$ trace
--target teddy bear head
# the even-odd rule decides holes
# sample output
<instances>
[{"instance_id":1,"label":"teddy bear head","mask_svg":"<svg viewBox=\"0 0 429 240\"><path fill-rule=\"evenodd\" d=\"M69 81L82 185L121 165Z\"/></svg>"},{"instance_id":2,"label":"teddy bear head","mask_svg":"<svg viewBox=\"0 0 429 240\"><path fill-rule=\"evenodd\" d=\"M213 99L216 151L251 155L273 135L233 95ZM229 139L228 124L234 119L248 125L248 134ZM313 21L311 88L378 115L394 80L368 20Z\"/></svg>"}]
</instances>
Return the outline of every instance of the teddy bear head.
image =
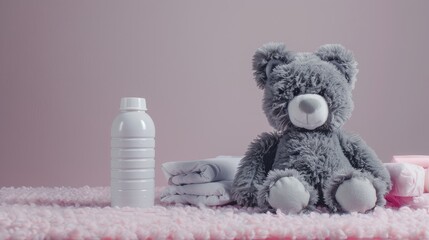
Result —
<instances>
[{"instance_id":1,"label":"teddy bear head","mask_svg":"<svg viewBox=\"0 0 429 240\"><path fill-rule=\"evenodd\" d=\"M253 67L255 79L259 87L264 90L263 109L271 125L278 131L283 131L287 129L306 130L333 130L342 126L350 117L353 109L352 92L356 80L357 64L351 52L339 44L330 44L322 46L314 53L297 53L287 50L283 43L268 43L256 51L253 58Z\"/></svg>"}]
</instances>

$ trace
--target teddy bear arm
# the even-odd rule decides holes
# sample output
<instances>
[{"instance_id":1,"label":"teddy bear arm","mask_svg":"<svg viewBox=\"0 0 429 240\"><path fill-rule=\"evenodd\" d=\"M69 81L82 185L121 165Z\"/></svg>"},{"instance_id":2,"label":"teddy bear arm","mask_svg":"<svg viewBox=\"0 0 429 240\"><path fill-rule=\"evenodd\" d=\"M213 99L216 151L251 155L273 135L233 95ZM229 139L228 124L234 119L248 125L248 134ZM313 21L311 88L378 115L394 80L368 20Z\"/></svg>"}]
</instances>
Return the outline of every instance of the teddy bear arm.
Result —
<instances>
[{"instance_id":1,"label":"teddy bear arm","mask_svg":"<svg viewBox=\"0 0 429 240\"><path fill-rule=\"evenodd\" d=\"M279 136L275 133L263 133L251 143L245 155L241 161L233 182L232 195L233 199L240 205L247 206L257 206L257 198L258 186L262 185L266 177L268 172L271 168L274 160L279 140Z\"/></svg>"},{"instance_id":2,"label":"teddy bear arm","mask_svg":"<svg viewBox=\"0 0 429 240\"><path fill-rule=\"evenodd\" d=\"M339 137L341 146L344 153L349 160L351 165L356 169L371 173L374 177L380 179L385 185L386 193L391 189L391 185L390 176L387 170L379 159L375 153L359 136L350 134L342 133Z\"/></svg>"}]
</instances>

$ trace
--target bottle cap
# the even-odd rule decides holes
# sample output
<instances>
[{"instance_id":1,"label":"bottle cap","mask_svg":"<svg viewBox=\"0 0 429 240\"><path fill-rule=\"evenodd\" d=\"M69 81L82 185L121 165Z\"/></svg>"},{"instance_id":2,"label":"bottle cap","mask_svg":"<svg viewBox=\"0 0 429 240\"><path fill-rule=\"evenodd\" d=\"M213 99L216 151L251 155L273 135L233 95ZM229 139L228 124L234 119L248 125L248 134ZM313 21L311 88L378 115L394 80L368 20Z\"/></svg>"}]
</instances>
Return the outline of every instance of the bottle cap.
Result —
<instances>
[{"instance_id":1,"label":"bottle cap","mask_svg":"<svg viewBox=\"0 0 429 240\"><path fill-rule=\"evenodd\" d=\"M143 111L147 110L146 105L145 99L144 98L130 97L123 97L125 98L121 98L120 110L143 110Z\"/></svg>"}]
</instances>

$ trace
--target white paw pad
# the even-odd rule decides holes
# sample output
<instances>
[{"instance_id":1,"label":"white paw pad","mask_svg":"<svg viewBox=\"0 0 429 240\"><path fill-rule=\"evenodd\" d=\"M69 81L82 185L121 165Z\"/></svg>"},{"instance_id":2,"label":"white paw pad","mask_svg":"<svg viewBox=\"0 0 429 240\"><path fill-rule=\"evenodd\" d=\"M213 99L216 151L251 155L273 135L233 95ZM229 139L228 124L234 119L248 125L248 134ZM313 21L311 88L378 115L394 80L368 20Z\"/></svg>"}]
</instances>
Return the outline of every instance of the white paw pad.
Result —
<instances>
[{"instance_id":1,"label":"white paw pad","mask_svg":"<svg viewBox=\"0 0 429 240\"><path fill-rule=\"evenodd\" d=\"M271 186L268 199L268 203L275 209L280 209L286 213L297 213L307 206L309 202L310 196L309 192L305 188L303 184L295 177L283 177L278 180Z\"/></svg>"},{"instance_id":2,"label":"white paw pad","mask_svg":"<svg viewBox=\"0 0 429 240\"><path fill-rule=\"evenodd\" d=\"M350 212L359 212L363 213L375 206L377 198L375 188L369 180L365 178L353 178L344 182L338 187L335 197L337 201L345 211Z\"/></svg>"}]
</instances>

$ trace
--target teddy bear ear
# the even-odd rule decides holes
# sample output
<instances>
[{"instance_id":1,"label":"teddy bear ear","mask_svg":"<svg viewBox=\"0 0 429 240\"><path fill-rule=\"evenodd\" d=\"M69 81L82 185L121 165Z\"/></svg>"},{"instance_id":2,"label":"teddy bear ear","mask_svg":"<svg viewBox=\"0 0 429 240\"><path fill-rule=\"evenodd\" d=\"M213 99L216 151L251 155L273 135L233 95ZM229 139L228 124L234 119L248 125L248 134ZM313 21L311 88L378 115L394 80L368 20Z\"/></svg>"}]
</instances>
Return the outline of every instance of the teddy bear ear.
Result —
<instances>
[{"instance_id":1,"label":"teddy bear ear","mask_svg":"<svg viewBox=\"0 0 429 240\"><path fill-rule=\"evenodd\" d=\"M346 79L353 89L354 88L354 84L356 80L356 76L358 72L357 63L354 58L352 52L346 49L340 44L327 44L320 47L315 53L321 60L326 61L336 66L337 69L343 74L344 74Z\"/></svg>"},{"instance_id":2,"label":"teddy bear ear","mask_svg":"<svg viewBox=\"0 0 429 240\"><path fill-rule=\"evenodd\" d=\"M288 63L292 56L291 52L287 51L285 45L282 43L278 43L272 42L264 45L256 51L253 57L253 64L254 76L256 81L259 88L264 89L266 83L269 78L269 76L274 68L279 65Z\"/></svg>"}]
</instances>

